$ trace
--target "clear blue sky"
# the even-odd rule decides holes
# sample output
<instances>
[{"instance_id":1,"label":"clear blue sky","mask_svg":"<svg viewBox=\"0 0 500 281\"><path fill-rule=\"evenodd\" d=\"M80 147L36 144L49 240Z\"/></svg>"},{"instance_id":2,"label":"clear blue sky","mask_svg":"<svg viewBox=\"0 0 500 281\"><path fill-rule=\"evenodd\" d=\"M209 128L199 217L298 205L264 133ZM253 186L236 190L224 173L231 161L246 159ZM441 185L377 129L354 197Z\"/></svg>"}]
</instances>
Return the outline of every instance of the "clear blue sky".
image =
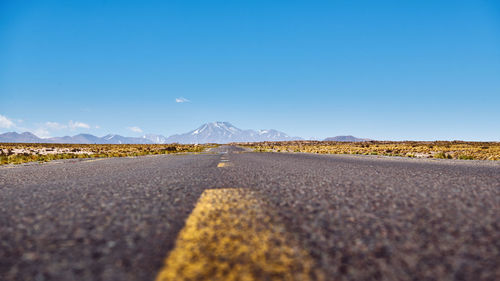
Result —
<instances>
[{"instance_id":1,"label":"clear blue sky","mask_svg":"<svg viewBox=\"0 0 500 281\"><path fill-rule=\"evenodd\" d=\"M500 1L491 0L451 1L370 1L123 1L15 1L0 0L0 132L29 130L44 136L71 135L84 132L101 136L108 133L136 136L146 133L172 134L185 132L209 121L228 121L241 128L250 129L274 128L296 136L321 138L346 134L377 139L414 140L456 139L500 141Z\"/></svg>"}]
</instances>

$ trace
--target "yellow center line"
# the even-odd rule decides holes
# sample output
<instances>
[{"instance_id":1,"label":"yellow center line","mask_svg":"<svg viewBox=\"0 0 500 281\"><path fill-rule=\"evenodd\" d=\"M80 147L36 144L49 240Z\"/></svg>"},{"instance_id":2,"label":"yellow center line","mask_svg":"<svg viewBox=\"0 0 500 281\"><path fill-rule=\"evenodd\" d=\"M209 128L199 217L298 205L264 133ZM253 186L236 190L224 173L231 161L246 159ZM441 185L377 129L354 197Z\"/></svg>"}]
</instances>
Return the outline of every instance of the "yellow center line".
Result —
<instances>
[{"instance_id":1,"label":"yellow center line","mask_svg":"<svg viewBox=\"0 0 500 281\"><path fill-rule=\"evenodd\" d=\"M228 162L221 162L216 166L220 168L223 167L227 167L232 166L232 164Z\"/></svg>"},{"instance_id":2,"label":"yellow center line","mask_svg":"<svg viewBox=\"0 0 500 281\"><path fill-rule=\"evenodd\" d=\"M83 161L84 162L89 163L87 162L92 162L104 160L106 158L98 158L96 159L95 159Z\"/></svg>"},{"instance_id":3,"label":"yellow center line","mask_svg":"<svg viewBox=\"0 0 500 281\"><path fill-rule=\"evenodd\" d=\"M300 247L299 243L291 234L287 233L283 224L278 218L257 195L253 190L229 188L207 190L203 193L179 235L174 248L167 257L164 266L157 275L156 281L181 280L323 280L324 276L315 268L314 263L307 251Z\"/></svg>"}]
</instances>

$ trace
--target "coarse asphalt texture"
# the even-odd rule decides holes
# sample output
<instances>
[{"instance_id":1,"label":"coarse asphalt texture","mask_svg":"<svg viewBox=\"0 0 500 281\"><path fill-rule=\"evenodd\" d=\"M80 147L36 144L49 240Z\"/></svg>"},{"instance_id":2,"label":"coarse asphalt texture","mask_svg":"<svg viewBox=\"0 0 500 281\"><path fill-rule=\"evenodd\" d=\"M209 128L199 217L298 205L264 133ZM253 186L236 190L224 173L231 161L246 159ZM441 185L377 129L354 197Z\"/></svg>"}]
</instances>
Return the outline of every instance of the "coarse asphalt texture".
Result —
<instances>
[{"instance_id":1,"label":"coarse asphalt texture","mask_svg":"<svg viewBox=\"0 0 500 281\"><path fill-rule=\"evenodd\" d=\"M206 189L227 188L247 188L260 196L284 225L287 231L312 257L316 269L328 280L500 280L500 162L412 159L374 156L322 155L283 153L253 153L239 147L222 146L203 154L145 156L133 158L108 158L97 161L68 160L38 164L0 167L0 280L154 280L170 251L174 248L177 237L201 195Z\"/></svg>"}]
</instances>

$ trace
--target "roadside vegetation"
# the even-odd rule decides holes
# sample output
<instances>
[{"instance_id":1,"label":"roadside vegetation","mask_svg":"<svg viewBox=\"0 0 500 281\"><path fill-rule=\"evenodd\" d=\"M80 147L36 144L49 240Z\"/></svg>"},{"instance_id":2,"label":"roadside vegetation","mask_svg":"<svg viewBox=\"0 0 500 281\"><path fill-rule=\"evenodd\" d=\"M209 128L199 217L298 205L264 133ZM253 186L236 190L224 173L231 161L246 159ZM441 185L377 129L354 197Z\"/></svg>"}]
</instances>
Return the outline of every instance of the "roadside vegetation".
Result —
<instances>
[{"instance_id":1,"label":"roadside vegetation","mask_svg":"<svg viewBox=\"0 0 500 281\"><path fill-rule=\"evenodd\" d=\"M53 144L31 143L0 143L0 165L11 164L18 164L35 161L44 162L61 159L88 158L119 157L130 157L146 155L168 154L175 153L191 153L202 152L206 149L216 145L162 144L69 144Z\"/></svg>"},{"instance_id":2,"label":"roadside vegetation","mask_svg":"<svg viewBox=\"0 0 500 281\"><path fill-rule=\"evenodd\" d=\"M476 160L500 160L500 142L475 142L453 141L436 141L432 142L412 141L404 141L400 142L388 141L345 142L311 141L289 141L285 142L240 143L237 145L248 147L260 152L299 152L325 154L350 154L373 155L392 156L449 159Z\"/></svg>"}]
</instances>

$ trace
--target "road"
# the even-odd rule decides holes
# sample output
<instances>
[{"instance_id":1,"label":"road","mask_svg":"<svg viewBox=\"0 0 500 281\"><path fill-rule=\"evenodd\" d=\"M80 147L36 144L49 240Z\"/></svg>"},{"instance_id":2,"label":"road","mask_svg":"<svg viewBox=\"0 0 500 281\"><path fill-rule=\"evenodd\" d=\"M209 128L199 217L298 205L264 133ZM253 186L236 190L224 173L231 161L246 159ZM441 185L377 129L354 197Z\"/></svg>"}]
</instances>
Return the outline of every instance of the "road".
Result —
<instances>
[{"instance_id":1,"label":"road","mask_svg":"<svg viewBox=\"0 0 500 281\"><path fill-rule=\"evenodd\" d=\"M223 146L205 154L146 156L134 158L111 158L81 161L70 160L12 167L0 167L0 280L179 280L192 278L223 279L250 277L263 280L500 280L500 162L412 159L372 156L251 153L237 147Z\"/></svg>"}]
</instances>

